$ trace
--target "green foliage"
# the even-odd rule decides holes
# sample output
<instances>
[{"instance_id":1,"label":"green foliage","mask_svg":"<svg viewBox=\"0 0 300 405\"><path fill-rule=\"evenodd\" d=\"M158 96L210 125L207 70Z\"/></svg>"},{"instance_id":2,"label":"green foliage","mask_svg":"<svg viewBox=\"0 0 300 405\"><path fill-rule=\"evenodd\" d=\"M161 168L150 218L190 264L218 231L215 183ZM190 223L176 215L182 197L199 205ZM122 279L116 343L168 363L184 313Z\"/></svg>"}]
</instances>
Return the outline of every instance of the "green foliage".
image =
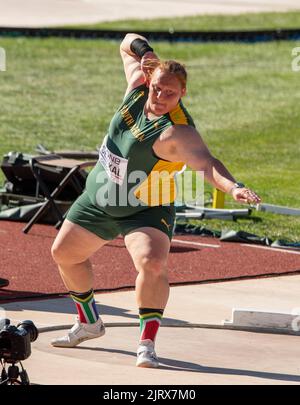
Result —
<instances>
[{"instance_id":1,"label":"green foliage","mask_svg":"<svg viewBox=\"0 0 300 405\"><path fill-rule=\"evenodd\" d=\"M91 25L80 25L80 27L104 29L110 29L134 31L135 30L158 30L197 31L210 31L254 29L266 29L289 28L299 28L300 15L299 11L283 13L277 12L257 13L248 13L236 15L203 15L156 19L134 20L130 20L103 22Z\"/></svg>"}]
</instances>

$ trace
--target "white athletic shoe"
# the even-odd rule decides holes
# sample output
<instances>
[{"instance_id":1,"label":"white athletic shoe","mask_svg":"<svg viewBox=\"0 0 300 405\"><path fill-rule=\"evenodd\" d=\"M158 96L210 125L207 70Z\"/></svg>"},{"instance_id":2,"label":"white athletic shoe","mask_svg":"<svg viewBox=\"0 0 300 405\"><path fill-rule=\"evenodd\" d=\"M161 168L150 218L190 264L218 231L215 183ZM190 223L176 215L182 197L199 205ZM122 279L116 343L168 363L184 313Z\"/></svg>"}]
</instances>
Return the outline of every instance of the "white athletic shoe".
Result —
<instances>
[{"instance_id":1,"label":"white athletic shoe","mask_svg":"<svg viewBox=\"0 0 300 405\"><path fill-rule=\"evenodd\" d=\"M77 317L76 322L74 326L70 329L66 335L60 338L53 339L51 342L52 345L56 347L63 347L67 348L74 347L86 340L87 340L103 336L105 333L105 327L100 317L94 324L89 324L81 323Z\"/></svg>"},{"instance_id":2,"label":"white athletic shoe","mask_svg":"<svg viewBox=\"0 0 300 405\"><path fill-rule=\"evenodd\" d=\"M142 340L139 345L137 352L137 357L136 366L138 367L151 368L155 368L159 367L159 362L156 354L154 348L154 344L151 340L147 339L148 340Z\"/></svg>"}]
</instances>

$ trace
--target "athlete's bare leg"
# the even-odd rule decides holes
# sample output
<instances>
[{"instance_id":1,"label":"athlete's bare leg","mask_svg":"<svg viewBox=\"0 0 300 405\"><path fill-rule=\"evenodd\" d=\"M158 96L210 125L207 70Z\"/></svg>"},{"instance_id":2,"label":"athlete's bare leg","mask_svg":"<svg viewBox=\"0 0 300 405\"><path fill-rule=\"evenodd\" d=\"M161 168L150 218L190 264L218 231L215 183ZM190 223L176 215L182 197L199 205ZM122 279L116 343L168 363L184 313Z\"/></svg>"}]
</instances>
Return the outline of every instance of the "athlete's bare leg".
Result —
<instances>
[{"instance_id":1,"label":"athlete's bare leg","mask_svg":"<svg viewBox=\"0 0 300 405\"><path fill-rule=\"evenodd\" d=\"M125 236L125 244L133 260L136 269L139 273L136 280L136 297L138 308L149 308L164 309L167 303L169 295L169 288L167 266L167 259L170 247L170 241L167 235L157 229L150 227L144 227L136 230Z\"/></svg>"},{"instance_id":2,"label":"athlete's bare leg","mask_svg":"<svg viewBox=\"0 0 300 405\"><path fill-rule=\"evenodd\" d=\"M71 222L66 219L63 224L52 246L52 255L58 266L61 276L66 287L69 291L84 292L89 291L93 285L93 275L90 262L88 259L91 255L108 242L82 227Z\"/></svg>"}]
</instances>

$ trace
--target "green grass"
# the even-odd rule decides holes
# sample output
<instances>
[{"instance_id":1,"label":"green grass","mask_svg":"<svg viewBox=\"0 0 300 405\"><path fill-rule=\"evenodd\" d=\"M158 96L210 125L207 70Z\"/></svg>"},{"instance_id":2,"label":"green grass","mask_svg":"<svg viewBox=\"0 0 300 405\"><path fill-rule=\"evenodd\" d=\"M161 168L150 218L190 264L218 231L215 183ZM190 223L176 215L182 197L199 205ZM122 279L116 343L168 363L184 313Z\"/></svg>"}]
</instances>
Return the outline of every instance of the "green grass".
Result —
<instances>
[{"instance_id":1,"label":"green grass","mask_svg":"<svg viewBox=\"0 0 300 405\"><path fill-rule=\"evenodd\" d=\"M300 98L299 85L300 73L291 71L292 49L300 44L296 42L274 42L251 45L230 43L218 44L181 43L173 44L157 42L154 47L162 58L174 58L185 62L189 75L188 95L184 101L204 139L215 156L221 159L238 179L253 187L268 203L300 207ZM44 143L49 148L94 149L101 141L106 132L112 114L121 101L126 86L119 55L118 43L114 41L51 39L0 38L0 47L5 48L7 56L7 72L0 72L0 156L12 149L32 153L38 143ZM300 218L262 213L254 213L252 220L240 220L236 223L220 221L208 221L205 225L219 229L224 226L236 229L241 229L261 235L295 241L300 240Z\"/></svg>"},{"instance_id":2,"label":"green grass","mask_svg":"<svg viewBox=\"0 0 300 405\"><path fill-rule=\"evenodd\" d=\"M242 230L246 232L252 233L262 237L266 236L274 241L277 239L287 240L296 242L300 240L299 230L300 222L298 217L290 217L283 215L269 213L265 213L253 211L248 218L240 218L235 221L215 220L210 220L210 219L198 221L194 220L189 222L194 224L203 226L211 230L217 230L219 231L223 229L234 230L238 231ZM243 207L239 206L238 208L245 208L243 205Z\"/></svg>"},{"instance_id":3,"label":"green grass","mask_svg":"<svg viewBox=\"0 0 300 405\"><path fill-rule=\"evenodd\" d=\"M256 29L298 28L300 28L300 11L294 12L280 13L281 12L263 13L249 13L237 15L203 15L187 17L152 19L134 20L126 20L105 22L89 25L71 25L74 27L97 29L136 30L174 30L178 31L185 30L209 30L233 30Z\"/></svg>"}]
</instances>

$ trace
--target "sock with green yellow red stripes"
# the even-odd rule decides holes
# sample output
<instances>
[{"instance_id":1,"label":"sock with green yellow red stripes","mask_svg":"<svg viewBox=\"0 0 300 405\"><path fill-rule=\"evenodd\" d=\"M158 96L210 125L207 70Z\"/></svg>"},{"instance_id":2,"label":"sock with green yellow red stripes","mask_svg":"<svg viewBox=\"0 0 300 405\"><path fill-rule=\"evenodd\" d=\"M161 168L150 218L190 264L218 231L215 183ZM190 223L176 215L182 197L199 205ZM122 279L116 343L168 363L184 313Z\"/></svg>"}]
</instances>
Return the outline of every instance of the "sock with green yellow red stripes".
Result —
<instances>
[{"instance_id":1,"label":"sock with green yellow red stripes","mask_svg":"<svg viewBox=\"0 0 300 405\"><path fill-rule=\"evenodd\" d=\"M96 306L93 289L92 289L84 293L81 293L70 291L70 295L74 302L76 306L79 317L80 322L90 324L94 323L99 319L99 315Z\"/></svg>"},{"instance_id":2,"label":"sock with green yellow red stripes","mask_svg":"<svg viewBox=\"0 0 300 405\"><path fill-rule=\"evenodd\" d=\"M159 327L160 326L163 314L163 309L143 308L139 308L140 326L140 330L141 334L140 337L140 341L147 340L151 340L154 344Z\"/></svg>"}]
</instances>

